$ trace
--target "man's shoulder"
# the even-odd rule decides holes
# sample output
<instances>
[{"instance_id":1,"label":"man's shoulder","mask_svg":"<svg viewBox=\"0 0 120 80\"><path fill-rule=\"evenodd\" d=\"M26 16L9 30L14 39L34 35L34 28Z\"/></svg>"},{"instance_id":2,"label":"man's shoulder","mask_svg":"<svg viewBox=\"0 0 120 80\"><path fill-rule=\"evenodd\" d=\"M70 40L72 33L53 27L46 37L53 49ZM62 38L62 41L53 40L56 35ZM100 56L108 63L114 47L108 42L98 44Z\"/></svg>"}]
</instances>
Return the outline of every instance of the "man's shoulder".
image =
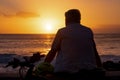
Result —
<instances>
[{"instance_id":1,"label":"man's shoulder","mask_svg":"<svg viewBox=\"0 0 120 80\"><path fill-rule=\"evenodd\" d=\"M63 30L67 28L65 27L63 27L58 30Z\"/></svg>"},{"instance_id":2,"label":"man's shoulder","mask_svg":"<svg viewBox=\"0 0 120 80\"><path fill-rule=\"evenodd\" d=\"M91 28L83 25L81 25L82 31L89 32L89 34L93 34L93 32Z\"/></svg>"},{"instance_id":3,"label":"man's shoulder","mask_svg":"<svg viewBox=\"0 0 120 80\"><path fill-rule=\"evenodd\" d=\"M91 28L83 25L79 25L84 29L91 30Z\"/></svg>"},{"instance_id":4,"label":"man's shoulder","mask_svg":"<svg viewBox=\"0 0 120 80\"><path fill-rule=\"evenodd\" d=\"M57 34L61 34L65 31L65 27L58 29Z\"/></svg>"},{"instance_id":5,"label":"man's shoulder","mask_svg":"<svg viewBox=\"0 0 120 80\"><path fill-rule=\"evenodd\" d=\"M59 32L63 31L67 28L65 27L58 29Z\"/></svg>"}]
</instances>

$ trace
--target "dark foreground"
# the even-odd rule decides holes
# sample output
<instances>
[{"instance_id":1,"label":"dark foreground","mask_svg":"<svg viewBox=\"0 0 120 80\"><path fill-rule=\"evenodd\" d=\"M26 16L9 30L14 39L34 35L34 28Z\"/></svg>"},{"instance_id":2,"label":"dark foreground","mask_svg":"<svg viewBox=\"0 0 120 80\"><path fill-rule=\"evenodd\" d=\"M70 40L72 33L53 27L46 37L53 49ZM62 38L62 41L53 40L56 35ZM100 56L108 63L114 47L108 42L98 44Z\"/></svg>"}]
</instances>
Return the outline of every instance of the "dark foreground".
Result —
<instances>
[{"instance_id":1,"label":"dark foreground","mask_svg":"<svg viewBox=\"0 0 120 80\"><path fill-rule=\"evenodd\" d=\"M95 80L120 80L120 71L107 71L105 75L105 77L100 79L101 78L97 79L94 79ZM5 74L1 73L0 74L0 80L21 80L18 74L16 73L3 73ZM93 79L87 78L83 79L79 79L82 80L93 80ZM35 78L32 80L46 80L44 79L35 79ZM52 80L51 78L50 80ZM73 80L75 80L74 78ZM77 80L79 80L78 78ZM70 78L70 80L71 80L71 79Z\"/></svg>"}]
</instances>

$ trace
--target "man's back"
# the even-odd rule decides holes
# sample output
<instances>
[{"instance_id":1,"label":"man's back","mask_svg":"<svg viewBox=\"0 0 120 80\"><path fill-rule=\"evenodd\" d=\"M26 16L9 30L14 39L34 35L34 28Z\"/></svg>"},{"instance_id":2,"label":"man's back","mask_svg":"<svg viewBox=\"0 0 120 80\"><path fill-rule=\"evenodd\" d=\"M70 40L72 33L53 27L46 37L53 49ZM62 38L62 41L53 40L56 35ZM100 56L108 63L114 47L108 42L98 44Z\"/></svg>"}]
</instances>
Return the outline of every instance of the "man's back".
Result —
<instances>
[{"instance_id":1,"label":"man's back","mask_svg":"<svg viewBox=\"0 0 120 80\"><path fill-rule=\"evenodd\" d=\"M58 34L60 34L59 36L61 41L60 50L59 49L58 54L56 58L55 71L56 72L77 72L82 69L91 69L96 67L95 57L93 47L93 36L92 31L88 28L83 26L78 23L74 23L76 24L71 24L67 26L66 27L59 30Z\"/></svg>"},{"instance_id":2,"label":"man's back","mask_svg":"<svg viewBox=\"0 0 120 80\"><path fill-rule=\"evenodd\" d=\"M101 61L97 51L95 43L93 39L93 35L92 31L88 28L79 24L81 24L81 14L79 10L75 9L71 9L66 12L65 13L65 23L66 27L59 30L58 31L54 39L51 49L45 59L45 62L49 62L50 63L54 58L55 56L56 60L55 67L55 72L68 72L73 73L77 72L82 69L86 69L90 70L95 68L97 67L101 67Z\"/></svg>"}]
</instances>

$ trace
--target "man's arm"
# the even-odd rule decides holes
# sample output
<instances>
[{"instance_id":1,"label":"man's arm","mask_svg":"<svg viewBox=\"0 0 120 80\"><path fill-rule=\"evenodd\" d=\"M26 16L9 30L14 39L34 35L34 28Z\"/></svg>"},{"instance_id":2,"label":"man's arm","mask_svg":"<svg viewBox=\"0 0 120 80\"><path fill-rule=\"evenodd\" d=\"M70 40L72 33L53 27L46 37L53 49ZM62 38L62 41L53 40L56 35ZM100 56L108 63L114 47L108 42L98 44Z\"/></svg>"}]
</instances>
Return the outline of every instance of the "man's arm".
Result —
<instances>
[{"instance_id":1,"label":"man's arm","mask_svg":"<svg viewBox=\"0 0 120 80\"><path fill-rule=\"evenodd\" d=\"M102 67L102 63L100 57L96 48L96 45L93 39L93 46L95 54L96 61L97 65L97 67Z\"/></svg>"},{"instance_id":2,"label":"man's arm","mask_svg":"<svg viewBox=\"0 0 120 80\"><path fill-rule=\"evenodd\" d=\"M61 34L60 30L59 30L56 35L52 44L51 50L50 50L45 59L44 62L46 62L50 63L54 58L56 54L60 49L61 39Z\"/></svg>"},{"instance_id":3,"label":"man's arm","mask_svg":"<svg viewBox=\"0 0 120 80\"><path fill-rule=\"evenodd\" d=\"M95 56L97 65L97 67L102 67L102 63L99 55L97 50L95 41L94 40L94 35L92 31L93 30L90 30L91 32L92 39L94 52L95 52Z\"/></svg>"},{"instance_id":4,"label":"man's arm","mask_svg":"<svg viewBox=\"0 0 120 80\"><path fill-rule=\"evenodd\" d=\"M44 61L45 62L51 63L51 62L54 58L56 54L56 51L52 50L50 50L46 57Z\"/></svg>"}]
</instances>

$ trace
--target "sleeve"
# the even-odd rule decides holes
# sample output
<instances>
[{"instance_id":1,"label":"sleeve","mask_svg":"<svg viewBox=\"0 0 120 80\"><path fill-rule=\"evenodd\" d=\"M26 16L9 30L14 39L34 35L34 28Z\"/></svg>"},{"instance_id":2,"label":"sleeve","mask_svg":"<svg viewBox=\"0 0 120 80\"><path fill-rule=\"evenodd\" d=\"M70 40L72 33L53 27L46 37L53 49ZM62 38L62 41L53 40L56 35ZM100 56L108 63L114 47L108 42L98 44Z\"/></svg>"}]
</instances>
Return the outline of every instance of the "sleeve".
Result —
<instances>
[{"instance_id":1,"label":"sleeve","mask_svg":"<svg viewBox=\"0 0 120 80\"><path fill-rule=\"evenodd\" d=\"M96 46L96 44L94 40L94 35L91 29L91 33L93 45L94 50L96 59L97 67L102 67L102 63L98 52Z\"/></svg>"},{"instance_id":2,"label":"sleeve","mask_svg":"<svg viewBox=\"0 0 120 80\"><path fill-rule=\"evenodd\" d=\"M51 50L56 51L60 50L61 40L62 42L62 37L61 30L58 30L58 31L55 37L51 47Z\"/></svg>"},{"instance_id":3,"label":"sleeve","mask_svg":"<svg viewBox=\"0 0 120 80\"><path fill-rule=\"evenodd\" d=\"M61 31L59 29L56 35L52 44L51 49L48 53L46 57L44 62L46 62L50 63L52 61L56 54L56 52L60 50L61 39L62 35L61 37Z\"/></svg>"}]
</instances>

